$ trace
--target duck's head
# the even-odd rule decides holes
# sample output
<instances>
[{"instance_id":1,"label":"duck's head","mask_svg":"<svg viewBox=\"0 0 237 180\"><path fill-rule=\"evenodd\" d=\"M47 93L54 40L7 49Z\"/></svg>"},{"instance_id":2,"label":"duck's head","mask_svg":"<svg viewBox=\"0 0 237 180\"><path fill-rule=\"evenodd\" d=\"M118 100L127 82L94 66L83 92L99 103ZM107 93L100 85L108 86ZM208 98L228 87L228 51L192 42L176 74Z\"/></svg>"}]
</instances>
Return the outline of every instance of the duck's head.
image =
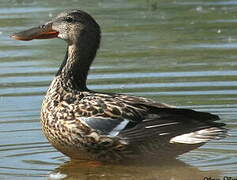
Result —
<instances>
[{"instance_id":1,"label":"duck's head","mask_svg":"<svg viewBox=\"0 0 237 180\"><path fill-rule=\"evenodd\" d=\"M79 10L69 10L67 11L59 14L57 17L50 21L42 25L20 32L13 34L11 37L17 40L29 41L30 40L37 39L41 39L60 38L66 41L69 45L79 43L79 39L83 39L84 36L85 41L90 44L91 44L93 40L93 44L97 44L97 46L99 46L100 40L100 28L99 26L93 18L87 13L83 11Z\"/></svg>"}]
</instances>

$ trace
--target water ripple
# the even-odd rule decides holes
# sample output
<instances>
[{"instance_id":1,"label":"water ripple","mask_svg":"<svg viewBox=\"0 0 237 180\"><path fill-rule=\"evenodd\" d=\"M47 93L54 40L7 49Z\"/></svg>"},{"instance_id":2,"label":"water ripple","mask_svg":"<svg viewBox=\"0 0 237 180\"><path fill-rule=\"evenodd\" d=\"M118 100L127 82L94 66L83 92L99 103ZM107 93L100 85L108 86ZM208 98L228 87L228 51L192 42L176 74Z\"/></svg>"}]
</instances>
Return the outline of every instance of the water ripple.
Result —
<instances>
[{"instance_id":1,"label":"water ripple","mask_svg":"<svg viewBox=\"0 0 237 180\"><path fill-rule=\"evenodd\" d=\"M43 97L60 63L58 59L63 58L65 44L58 40L21 42L10 39L8 34L48 21L53 14L66 8L78 7L78 1L50 1L46 0L36 1L9 0L1 2L0 13L1 17L0 28L0 114L0 179L46 179L51 172L58 171L66 174L75 179L118 179L175 179L179 180L195 178L199 180L206 176L219 177L223 175L236 176L237 148L237 89L236 36L235 9L236 1L197 1L193 2L185 0L175 2L171 1L102 1L95 2L82 0L80 8L90 11L102 26L103 38L100 52L89 76L89 88L100 91L123 93L148 97L184 108L191 108L196 110L215 113L221 117L221 121L226 123L229 130L229 136L222 140L210 142L196 150L179 157L182 161L173 162L168 165L163 165L163 161L159 167L132 167L114 166L91 168L72 162L67 162L68 158L57 151L51 146L41 132L40 119L40 108Z\"/></svg>"}]
</instances>

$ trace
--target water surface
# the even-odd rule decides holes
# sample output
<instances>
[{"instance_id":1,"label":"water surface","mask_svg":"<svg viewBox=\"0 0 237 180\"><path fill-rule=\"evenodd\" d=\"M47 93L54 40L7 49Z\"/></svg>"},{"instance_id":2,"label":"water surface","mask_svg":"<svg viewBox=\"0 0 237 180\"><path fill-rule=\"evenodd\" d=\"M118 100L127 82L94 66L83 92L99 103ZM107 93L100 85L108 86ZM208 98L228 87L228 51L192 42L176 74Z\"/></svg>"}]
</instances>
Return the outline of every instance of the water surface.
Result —
<instances>
[{"instance_id":1,"label":"water surface","mask_svg":"<svg viewBox=\"0 0 237 180\"><path fill-rule=\"evenodd\" d=\"M164 179L181 180L190 178L199 180L205 177L211 177L215 178L227 176L237 177L237 50L237 22L236 18L237 6L237 1L205 0L196 1L192 0L149 0L145 1L139 0L130 1L122 0L111 1L73 0L62 1L50 0L1 0L0 13L0 135L0 179L46 179L56 177L68 179L157 179ZM222 140L210 142L198 149L186 154L171 162L161 162L157 165L135 165L125 166L121 165L91 166L83 162L73 162L53 148L41 133L39 116L42 99L48 87L64 56L65 50L65 43L59 39L24 42L11 40L8 35L14 32L43 23L66 8L79 8L90 12L100 24L103 32L103 38L100 50L90 72L88 84L91 89L108 92L127 93L147 97L179 107L211 112L219 115L228 126L230 136Z\"/></svg>"}]
</instances>

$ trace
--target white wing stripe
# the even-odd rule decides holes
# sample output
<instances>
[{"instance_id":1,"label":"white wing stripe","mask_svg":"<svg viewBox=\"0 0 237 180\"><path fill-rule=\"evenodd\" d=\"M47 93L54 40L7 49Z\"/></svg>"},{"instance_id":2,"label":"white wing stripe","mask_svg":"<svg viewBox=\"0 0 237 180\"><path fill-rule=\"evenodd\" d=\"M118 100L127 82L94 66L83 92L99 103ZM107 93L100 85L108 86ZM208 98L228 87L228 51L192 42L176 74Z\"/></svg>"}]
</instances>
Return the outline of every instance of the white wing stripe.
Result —
<instances>
[{"instance_id":1,"label":"white wing stripe","mask_svg":"<svg viewBox=\"0 0 237 180\"><path fill-rule=\"evenodd\" d=\"M144 127L148 129L151 128L160 127L165 126L177 124L179 124L179 122L172 122L170 123L158 124L150 126L149 126Z\"/></svg>"},{"instance_id":2,"label":"white wing stripe","mask_svg":"<svg viewBox=\"0 0 237 180\"><path fill-rule=\"evenodd\" d=\"M113 136L117 136L121 130L123 130L129 122L130 121L125 119L113 129L109 132L109 135Z\"/></svg>"}]
</instances>

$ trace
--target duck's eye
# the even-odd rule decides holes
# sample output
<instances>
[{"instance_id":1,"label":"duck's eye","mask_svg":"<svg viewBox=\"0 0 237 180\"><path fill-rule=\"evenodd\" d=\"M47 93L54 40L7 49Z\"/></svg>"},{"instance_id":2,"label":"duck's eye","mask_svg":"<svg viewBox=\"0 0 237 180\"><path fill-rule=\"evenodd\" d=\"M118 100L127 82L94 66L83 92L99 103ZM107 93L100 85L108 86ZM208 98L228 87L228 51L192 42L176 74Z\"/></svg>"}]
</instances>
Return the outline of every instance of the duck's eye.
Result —
<instances>
[{"instance_id":1,"label":"duck's eye","mask_svg":"<svg viewBox=\"0 0 237 180\"><path fill-rule=\"evenodd\" d=\"M65 18L66 22L70 22L68 23L73 22L73 18L71 17L67 17Z\"/></svg>"}]
</instances>

